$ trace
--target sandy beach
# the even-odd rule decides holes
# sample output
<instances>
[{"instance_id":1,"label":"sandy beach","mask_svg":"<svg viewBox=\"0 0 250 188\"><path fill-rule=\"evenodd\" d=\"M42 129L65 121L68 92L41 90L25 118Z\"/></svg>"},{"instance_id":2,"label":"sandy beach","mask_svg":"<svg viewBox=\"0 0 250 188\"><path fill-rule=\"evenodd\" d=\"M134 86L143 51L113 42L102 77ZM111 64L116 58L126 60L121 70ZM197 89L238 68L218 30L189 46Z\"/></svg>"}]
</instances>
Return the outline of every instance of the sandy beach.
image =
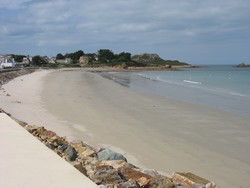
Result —
<instances>
[{"instance_id":1,"label":"sandy beach","mask_svg":"<svg viewBox=\"0 0 250 188\"><path fill-rule=\"evenodd\" d=\"M70 140L82 140L96 147L108 146L125 155L133 164L159 170L170 175L173 171L191 172L215 182L221 187L250 187L250 147L250 119L224 112L167 98L146 93L136 92L129 89L99 75L91 72L81 71L81 74L76 74L72 71L59 71L43 70L24 76L15 79L3 86L0 95L0 106L15 117L23 121L40 126L44 126L48 129L55 131L58 135L65 136Z\"/></svg>"}]
</instances>

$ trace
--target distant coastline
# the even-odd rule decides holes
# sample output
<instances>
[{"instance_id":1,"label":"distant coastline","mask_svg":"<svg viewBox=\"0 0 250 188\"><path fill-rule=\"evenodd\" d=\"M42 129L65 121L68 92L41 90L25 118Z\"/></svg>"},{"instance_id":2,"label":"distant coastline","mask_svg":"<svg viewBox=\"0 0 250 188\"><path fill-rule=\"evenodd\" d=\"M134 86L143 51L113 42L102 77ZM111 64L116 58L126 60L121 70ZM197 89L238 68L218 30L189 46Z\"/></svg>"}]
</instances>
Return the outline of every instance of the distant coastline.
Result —
<instances>
[{"instance_id":1,"label":"distant coastline","mask_svg":"<svg viewBox=\"0 0 250 188\"><path fill-rule=\"evenodd\" d=\"M250 64L241 63L241 64L236 65L236 67L242 68L249 67L250 67Z\"/></svg>"},{"instance_id":2,"label":"distant coastline","mask_svg":"<svg viewBox=\"0 0 250 188\"><path fill-rule=\"evenodd\" d=\"M81 50L71 53L67 53L64 55L60 53L55 56L57 57L50 57L37 55L32 57L30 56L10 54L6 55L0 55L0 68L11 68L34 67L61 68L71 68L82 67L86 68L97 67L114 67L122 69L126 69L130 67L152 67L152 69L155 67L161 67L158 69L167 68L171 69L174 66L189 66L189 64L182 62L178 60L167 60L163 59L157 54L153 54L145 53L137 55L131 55L131 53L126 52L122 52L118 54L113 53L110 49L101 49L95 53L85 53ZM12 63L6 63L10 61Z\"/></svg>"}]
</instances>

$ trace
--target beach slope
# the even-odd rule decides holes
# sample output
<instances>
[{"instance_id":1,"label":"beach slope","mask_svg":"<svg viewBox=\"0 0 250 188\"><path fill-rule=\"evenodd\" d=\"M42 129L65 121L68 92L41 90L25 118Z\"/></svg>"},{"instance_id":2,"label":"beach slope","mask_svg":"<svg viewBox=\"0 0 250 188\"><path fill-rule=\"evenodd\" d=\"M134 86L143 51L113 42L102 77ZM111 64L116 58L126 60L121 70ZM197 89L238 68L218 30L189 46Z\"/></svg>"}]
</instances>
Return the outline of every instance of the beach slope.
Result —
<instances>
[{"instance_id":1,"label":"beach slope","mask_svg":"<svg viewBox=\"0 0 250 188\"><path fill-rule=\"evenodd\" d=\"M222 187L238 187L243 186L247 187L250 183L249 177L250 171L250 151L249 147L250 141L250 123L249 119L224 112L163 97L147 93L133 91L110 80L103 78L99 74L82 71L55 71L51 72L43 71L15 79L3 87L5 92L2 91L0 105L15 117L31 124L42 125L49 129L66 136L70 139L79 139L100 147L104 145L109 146L125 155L133 163L155 169L170 174L175 171L192 172L215 182ZM7 92L11 96L6 96Z\"/></svg>"}]
</instances>

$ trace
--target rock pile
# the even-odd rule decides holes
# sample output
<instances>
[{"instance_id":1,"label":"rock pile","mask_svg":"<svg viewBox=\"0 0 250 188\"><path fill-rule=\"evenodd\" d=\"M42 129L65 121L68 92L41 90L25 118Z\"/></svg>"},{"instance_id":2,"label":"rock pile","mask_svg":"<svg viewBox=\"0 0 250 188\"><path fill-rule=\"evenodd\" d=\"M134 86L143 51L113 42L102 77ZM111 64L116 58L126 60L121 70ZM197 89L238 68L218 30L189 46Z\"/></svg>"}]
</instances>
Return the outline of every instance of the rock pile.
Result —
<instances>
[{"instance_id":1,"label":"rock pile","mask_svg":"<svg viewBox=\"0 0 250 188\"><path fill-rule=\"evenodd\" d=\"M197 176L191 173L173 173L171 177L160 175L157 171L148 169L146 170L141 169L128 162L126 158L122 155L113 151L108 148L102 148L98 150L82 142L83 141L68 142L65 137L60 137L54 132L47 130L43 127L32 126L22 122L18 122L27 130L36 137L48 147L69 162L84 175L88 177L99 186L105 188L175 188L183 188L187 187L192 188L213 188L217 187L214 183Z\"/></svg>"},{"instance_id":2,"label":"rock pile","mask_svg":"<svg viewBox=\"0 0 250 188\"><path fill-rule=\"evenodd\" d=\"M15 71L10 70L7 72L0 72L0 87L4 84L17 77L27 74L31 73L35 71L35 69L22 69L20 70L13 70Z\"/></svg>"}]
</instances>

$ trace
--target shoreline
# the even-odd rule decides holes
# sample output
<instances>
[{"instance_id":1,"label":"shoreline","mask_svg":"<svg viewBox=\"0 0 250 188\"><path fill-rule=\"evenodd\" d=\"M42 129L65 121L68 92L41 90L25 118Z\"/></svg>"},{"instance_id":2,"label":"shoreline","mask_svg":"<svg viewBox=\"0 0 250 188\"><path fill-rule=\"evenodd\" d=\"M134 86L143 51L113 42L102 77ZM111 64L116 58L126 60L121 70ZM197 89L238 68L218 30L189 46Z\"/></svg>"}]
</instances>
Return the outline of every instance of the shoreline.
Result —
<instances>
[{"instance_id":1,"label":"shoreline","mask_svg":"<svg viewBox=\"0 0 250 188\"><path fill-rule=\"evenodd\" d=\"M53 114L51 117L51 109L48 109L48 105L47 107L43 100L43 102L42 102L39 92L41 92L41 88L40 90L38 89L38 92L31 96L25 97L21 100L19 101L22 103L13 103L15 97L18 97L18 95L24 96L27 91L27 93L32 93L32 89L28 88L25 87L24 90L27 89L26 92L18 93L15 94L15 87L11 92L7 91L9 92L11 96L8 97L4 96L0 96L6 99L7 97L10 107L9 105L9 109L13 110L15 107L13 106L18 106L19 108L22 104L22 106L26 106L25 108L18 112L18 110L16 107L14 114L16 114L20 117L22 118L25 116L29 118L30 118L28 114L25 114L26 109L27 111L31 111L27 109L30 109L31 105L37 105L43 108L43 110L40 109L40 111L36 112L32 112L35 113L33 118L31 118L31 124L39 125L43 125L47 128L56 132L60 135L64 135L68 137L67 138L71 139L75 138L76 134L76 132L74 131L72 131L72 126L71 128L68 126L61 126L66 124L70 122L66 122L61 118L63 114L60 116L55 117ZM110 81L104 80L99 77L100 76L94 75L92 74L94 73L88 73L88 80L91 76L93 78L91 79L96 79L104 84L104 86L110 87L114 89L121 90L121 87L114 86L113 84L110 84ZM32 84L36 85L37 83L38 88L41 87L43 86L39 85L44 81L45 77L47 80L45 81L48 81L48 73L54 72L52 73L57 73L57 71L49 71L45 74L42 70L43 73L40 72L38 75L41 77ZM73 121L72 121L75 127L78 132L80 131L81 135L84 131L86 134L90 134L90 138L95 139L95 138L100 137L100 135L98 136L92 137L91 132L88 128L79 126L78 124ZM19 84L23 84L22 83L27 81L26 78L19 78L14 81L14 82L19 83L15 85L19 85L21 87ZM180 105L180 107L182 107L182 103L174 103L177 102L165 101L173 108L175 107L172 105ZM178 149L186 147L185 144L184 144L176 140L177 141L175 147L180 148ZM117 118L123 118L119 120L120 121L125 120L125 123L127 118L123 119L124 114L117 114L116 112ZM35 99L33 103L32 101L33 104L28 104L30 103L28 99L30 97ZM126 91L122 89L122 92L127 92L126 95L127 93L130 97L131 92ZM32 74L31 79L34 79L37 75ZM210 154L206 156L204 153L204 156L209 157L207 156L213 157L214 156ZM187 133L185 129L187 128L183 127L181 128L185 128L183 131L183 133ZM89 104L86 100L87 104L85 105L89 107L90 102ZM144 155L145 154L146 154L151 151L145 151ZM100 104L101 100L98 100L94 102L99 102ZM231 162L235 163L237 161L232 160ZM95 85L95 87L100 87L100 85ZM184 171L193 171L189 169L188 169ZM30 87L32 86L30 84L26 84ZM161 100L158 102L162 102L166 100ZM185 164L185 161L178 161L182 163L184 162ZM90 87L85 90L89 91ZM132 95L137 99L136 95ZM161 107L160 103L155 106L160 105L159 107ZM200 156L196 156L190 155L194 157L198 157ZM216 182L214 179L208 178ZM174 119L171 120L171 117L169 121L173 121ZM92 121L97 121L94 119L92 119ZM145 101L146 103L144 104L150 104ZM105 105L101 107L105 108ZM91 111L90 107L89 109L87 110ZM190 156L188 153L186 156ZM173 169L175 165L173 163ZM201 173L195 173L199 175ZM156 110L161 110L159 109L153 109ZM13 101L12 99L9 99L13 97ZM3 102L1 98L1 103ZM134 110L130 108L129 110ZM34 109L34 111L38 110L36 109ZM132 117L133 119L133 115L131 113ZM169 149L174 149L170 147ZM147 109L150 110L151 110L151 108ZM46 118L41 118L41 117L45 117ZM114 122L118 123L118 121L117 121ZM99 117L97 113L96 115ZM106 135L106 133L104 132L105 134L103 135ZM99 139L99 141L101 141L100 138ZM165 159L163 158L163 160L167 160ZM109 116L105 117L108 118ZM23 81L20 80L23 79ZM65 95L67 94L65 93L64 93ZM110 107L114 108L111 106L110 106ZM57 122L57 124L54 123ZM174 139L171 137L170 137L170 138ZM172 154L170 153L169 153L170 155ZM202 153L201 157L203 155ZM153 162L151 161L150 161L151 163ZM38 81L39 83L36 82ZM85 83L80 83L83 84ZM39 95L38 97L36 96ZM52 99L53 101L53 96ZM66 133L68 134L63 134ZM121 136L123 135L118 135ZM98 143L98 138L97 141ZM99 142L102 143L104 142ZM128 150L123 150L126 151ZM139 157L141 160L140 156Z\"/></svg>"},{"instance_id":2,"label":"shoreline","mask_svg":"<svg viewBox=\"0 0 250 188\"><path fill-rule=\"evenodd\" d=\"M29 125L28 123L20 121L10 115L0 108L1 119L2 117L6 123L6 117L2 116L2 114L6 114L8 116L41 142L50 149L74 167L78 171L83 174L84 178L88 177L92 181L91 183L85 180L84 184L93 187L95 187L92 182L101 187L125 187L142 188L161 187L160 183L167 187L186 188L190 186L212 188L218 188L215 183L191 173L174 172L171 176L165 176L152 169L144 169L135 166L127 161L127 159L122 155L113 151L108 148L102 148L98 150L87 144L81 141L70 142L64 137L58 136L55 132L48 130L43 127L38 127L34 125ZM25 181L25 177L18 181ZM62 173L68 172L66 171Z\"/></svg>"},{"instance_id":3,"label":"shoreline","mask_svg":"<svg viewBox=\"0 0 250 188\"><path fill-rule=\"evenodd\" d=\"M59 137L56 133L45 128L30 124L19 120L0 108L0 113L5 113L39 140L45 145L67 161L79 171L99 186L110 187L116 186L121 187L129 187L131 186L135 188L148 188L154 186L158 187L158 183L173 187L188 187L192 185L211 187L212 188L217 186L214 183L196 175L191 173L183 173L175 172L171 175L165 176L157 171L139 167L127 162L126 158L120 154L114 152L107 147L105 148L97 149L81 141L74 141L70 142L66 140L66 137ZM103 155L103 151L108 152L109 157L107 158L107 154ZM23 82L24 75L18 79ZM62 150L63 146L67 149ZM75 153L75 157L71 152ZM103 177L103 173L107 174ZM117 176L113 174L117 172ZM69 150L70 147L74 150ZM44 74L48 74L48 72Z\"/></svg>"}]
</instances>

